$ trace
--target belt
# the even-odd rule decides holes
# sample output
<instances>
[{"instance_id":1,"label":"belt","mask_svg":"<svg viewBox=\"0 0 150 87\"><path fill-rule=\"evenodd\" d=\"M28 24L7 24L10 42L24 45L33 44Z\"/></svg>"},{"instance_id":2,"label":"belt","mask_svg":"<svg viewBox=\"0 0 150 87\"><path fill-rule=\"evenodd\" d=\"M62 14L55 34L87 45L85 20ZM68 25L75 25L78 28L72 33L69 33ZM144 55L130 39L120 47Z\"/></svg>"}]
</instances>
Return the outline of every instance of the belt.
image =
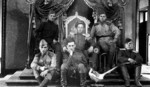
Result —
<instances>
[{"instance_id":1,"label":"belt","mask_svg":"<svg viewBox=\"0 0 150 87\"><path fill-rule=\"evenodd\" d=\"M100 38L107 37L114 37L111 35L104 35L100 36L96 36L96 40L99 40Z\"/></svg>"}]
</instances>

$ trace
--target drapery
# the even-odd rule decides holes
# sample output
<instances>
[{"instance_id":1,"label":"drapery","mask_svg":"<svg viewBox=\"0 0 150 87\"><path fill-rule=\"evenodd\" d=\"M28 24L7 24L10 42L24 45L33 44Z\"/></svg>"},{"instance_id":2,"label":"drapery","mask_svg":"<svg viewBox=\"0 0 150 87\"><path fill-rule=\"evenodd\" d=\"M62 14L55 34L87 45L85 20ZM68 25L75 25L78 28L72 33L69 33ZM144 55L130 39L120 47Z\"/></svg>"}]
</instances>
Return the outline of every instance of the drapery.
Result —
<instances>
[{"instance_id":1,"label":"drapery","mask_svg":"<svg viewBox=\"0 0 150 87\"><path fill-rule=\"evenodd\" d=\"M114 22L118 21L116 20L120 18L122 12L121 12L123 5L127 4L126 3L126 0L124 0L124 2L121 1L123 0L84 0L87 5L91 8L92 8L94 12L98 14L102 12L105 12L107 16L107 18L113 22ZM109 6L109 2L111 2L112 6Z\"/></svg>"},{"instance_id":2,"label":"drapery","mask_svg":"<svg viewBox=\"0 0 150 87\"><path fill-rule=\"evenodd\" d=\"M98 13L102 11L104 11L106 14L108 18L108 19L112 20L116 20L120 15L120 9L124 4L125 6L126 0L84 0L84 1L89 7L93 9L94 12ZM36 0L35 3L35 13L38 19L39 18L43 18L47 17L49 11L52 10L56 12L56 15L57 17L61 15L71 6L74 1L75 0L60 0L62 1L58 3L56 0L49 0L49 3L48 4L44 4L45 0ZM109 1L112 2L112 6L109 6L108 3Z\"/></svg>"},{"instance_id":3,"label":"drapery","mask_svg":"<svg viewBox=\"0 0 150 87\"><path fill-rule=\"evenodd\" d=\"M51 1L50 0L48 4L44 4L44 1L46 0L37 0L35 3L35 13L37 18L43 18L47 17L48 14L50 10L52 10L56 13L56 17L60 16L60 15L64 13L62 12L65 12L74 1L75 0L64 0L60 3L58 3L52 0Z\"/></svg>"}]
</instances>

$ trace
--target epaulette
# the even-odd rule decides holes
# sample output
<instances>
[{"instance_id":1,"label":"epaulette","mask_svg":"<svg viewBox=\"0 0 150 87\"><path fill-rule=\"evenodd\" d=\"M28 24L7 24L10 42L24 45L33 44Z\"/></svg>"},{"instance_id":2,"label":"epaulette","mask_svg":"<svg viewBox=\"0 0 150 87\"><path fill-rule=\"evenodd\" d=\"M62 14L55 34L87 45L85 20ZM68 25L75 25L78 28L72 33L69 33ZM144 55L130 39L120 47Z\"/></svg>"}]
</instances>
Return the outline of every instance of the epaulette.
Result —
<instances>
[{"instance_id":1,"label":"epaulette","mask_svg":"<svg viewBox=\"0 0 150 87\"><path fill-rule=\"evenodd\" d=\"M100 25L99 24L99 23L95 23L94 26Z\"/></svg>"},{"instance_id":2,"label":"epaulette","mask_svg":"<svg viewBox=\"0 0 150 87\"><path fill-rule=\"evenodd\" d=\"M56 54L54 52L48 51L47 54L49 57L54 57Z\"/></svg>"},{"instance_id":3,"label":"epaulette","mask_svg":"<svg viewBox=\"0 0 150 87\"><path fill-rule=\"evenodd\" d=\"M112 21L108 21L107 19L106 24L109 25L113 24Z\"/></svg>"},{"instance_id":4,"label":"epaulette","mask_svg":"<svg viewBox=\"0 0 150 87\"><path fill-rule=\"evenodd\" d=\"M41 55L41 53L37 53L36 55L35 53L35 57L40 57Z\"/></svg>"}]
</instances>

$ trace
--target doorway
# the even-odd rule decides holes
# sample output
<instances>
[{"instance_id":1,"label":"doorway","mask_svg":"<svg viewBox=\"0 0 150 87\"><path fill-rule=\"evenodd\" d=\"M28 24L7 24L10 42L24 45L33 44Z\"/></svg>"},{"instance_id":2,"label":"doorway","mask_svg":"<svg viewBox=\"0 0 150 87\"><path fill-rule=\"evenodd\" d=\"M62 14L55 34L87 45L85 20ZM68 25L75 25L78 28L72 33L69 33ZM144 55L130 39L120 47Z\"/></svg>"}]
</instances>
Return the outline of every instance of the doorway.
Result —
<instances>
[{"instance_id":1,"label":"doorway","mask_svg":"<svg viewBox=\"0 0 150 87\"><path fill-rule=\"evenodd\" d=\"M147 16L148 12L145 10L141 11L139 13L140 24L139 22L139 52L143 58L143 63L146 64L147 62L146 56L146 52L147 38L146 40L147 36L146 38L147 26Z\"/></svg>"},{"instance_id":2,"label":"doorway","mask_svg":"<svg viewBox=\"0 0 150 87\"><path fill-rule=\"evenodd\" d=\"M138 21L139 19L138 23L137 38L138 40L137 45L138 43L137 48L140 54L143 58L143 63L146 64L147 64L147 59L148 59L147 55L148 57L147 50L147 25L148 21L147 23L148 19L148 9L149 3L148 5L149 1L150 0L139 0L138 12L139 16L138 14Z\"/></svg>"}]
</instances>

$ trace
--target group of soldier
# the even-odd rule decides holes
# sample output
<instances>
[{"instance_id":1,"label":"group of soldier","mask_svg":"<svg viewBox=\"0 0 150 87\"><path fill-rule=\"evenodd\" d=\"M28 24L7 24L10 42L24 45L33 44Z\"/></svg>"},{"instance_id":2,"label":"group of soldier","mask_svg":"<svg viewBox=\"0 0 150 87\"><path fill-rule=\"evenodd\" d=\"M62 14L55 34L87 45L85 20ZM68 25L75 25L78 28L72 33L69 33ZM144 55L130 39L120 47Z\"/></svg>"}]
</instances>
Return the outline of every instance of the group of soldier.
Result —
<instances>
[{"instance_id":1,"label":"group of soldier","mask_svg":"<svg viewBox=\"0 0 150 87\"><path fill-rule=\"evenodd\" d=\"M31 67L33 70L34 75L40 85L40 87L47 87L48 82L51 81L58 76L61 75L61 86L63 87L67 87L67 71L71 69L74 73L79 72L80 80L80 85L81 87L85 87L87 86L86 82L87 74L90 68L95 69L93 70L98 70L98 66L96 65L100 62L97 61L98 59L97 55L102 53L103 52L107 53L106 62L106 70L108 70L112 68L113 62L112 63L114 53L116 49L116 43L119 37L120 33L120 31L113 23L107 22L107 17L105 13L103 12L98 15L98 23L94 24L91 30L90 35L83 34L83 30L85 29L85 24L83 21L79 21L75 23L75 27L77 31L78 32L74 32L67 37L61 44L58 41L58 34L59 32L58 27L53 21L55 17L55 12L51 11L48 16L48 21L41 24L39 28L35 31L38 39L40 39L39 44L39 48L40 52L36 54L31 64ZM125 81L125 85L126 87L130 87L130 79L128 71L128 68L134 68L131 70L134 70L135 74L135 83L138 87L142 87L141 83L139 82L141 70L142 58L139 54L133 51L133 43L131 39L127 38L125 41L125 49L119 51L117 60L119 65L122 64L120 67L123 76ZM54 52L49 51L50 48L54 49ZM91 58L88 54L92 54ZM128 62L128 64L124 64L124 63ZM88 63L90 62L91 64Z\"/></svg>"}]
</instances>

